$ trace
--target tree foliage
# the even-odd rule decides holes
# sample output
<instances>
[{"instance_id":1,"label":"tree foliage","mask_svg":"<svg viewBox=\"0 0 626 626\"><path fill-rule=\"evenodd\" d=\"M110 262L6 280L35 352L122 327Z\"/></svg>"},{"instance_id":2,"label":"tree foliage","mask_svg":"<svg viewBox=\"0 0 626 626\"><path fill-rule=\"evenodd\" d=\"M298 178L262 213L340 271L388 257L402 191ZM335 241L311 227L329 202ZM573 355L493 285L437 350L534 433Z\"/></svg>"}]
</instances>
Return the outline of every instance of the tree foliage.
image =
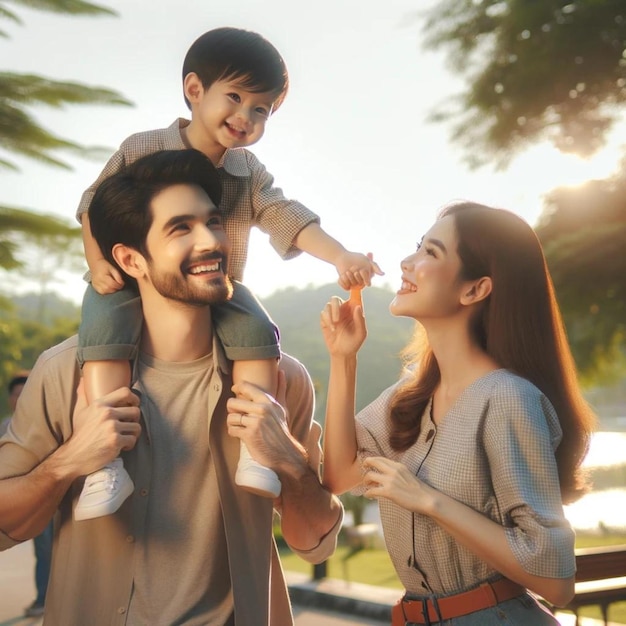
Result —
<instances>
[{"instance_id":1,"label":"tree foliage","mask_svg":"<svg viewBox=\"0 0 626 626\"><path fill-rule=\"evenodd\" d=\"M424 14L425 47L444 49L454 71L466 79L466 89L431 118L452 125L454 139L464 148L465 157L472 167L491 163L505 168L513 156L531 144L549 139L561 150L588 156L600 147L626 105L626 4L621 0L441 0ZM592 181L581 187L556 189L549 195L537 229L544 246L580 375L586 383L605 382L622 374L626 365L626 254L626 173L607 180Z\"/></svg>"},{"instance_id":2,"label":"tree foliage","mask_svg":"<svg viewBox=\"0 0 626 626\"><path fill-rule=\"evenodd\" d=\"M543 243L550 270L555 284L577 364L582 376L591 382L611 382L611 378L620 375L626 365L626 166L619 175L607 180L593 180L578 188L559 188L549 194L544 212L537 227L538 234Z\"/></svg>"},{"instance_id":3,"label":"tree foliage","mask_svg":"<svg viewBox=\"0 0 626 626\"><path fill-rule=\"evenodd\" d=\"M57 81L37 75L0 71L0 167L17 170L18 166L10 155L20 155L53 166L69 168L68 163L58 156L58 152L69 152L83 157L100 156L106 148L83 146L69 139L63 138L38 123L31 113L32 108L41 105L58 108L68 105L130 105L129 101L115 91L101 87L88 86L78 83ZM5 206L0 200L0 268L12 270L24 265L16 254L22 242L17 234L27 235L43 240L52 238L59 246L70 237L78 238L79 231L54 217L33 212L28 209ZM102 6L81 0L0 0L0 18L20 26L22 21L12 6L64 14L93 16L116 15L114 11ZM6 30L0 30L0 36L8 37Z\"/></svg>"},{"instance_id":4,"label":"tree foliage","mask_svg":"<svg viewBox=\"0 0 626 626\"><path fill-rule=\"evenodd\" d=\"M490 161L504 167L514 154L530 144L548 138L561 150L589 156L601 145L606 134L620 114L620 108L626 101L626 11L622 0L442 0L425 14L424 32L426 48L445 50L453 71L466 79L467 89L434 115L431 119L453 123L453 137L464 149L467 160L473 167Z\"/></svg>"}]
</instances>

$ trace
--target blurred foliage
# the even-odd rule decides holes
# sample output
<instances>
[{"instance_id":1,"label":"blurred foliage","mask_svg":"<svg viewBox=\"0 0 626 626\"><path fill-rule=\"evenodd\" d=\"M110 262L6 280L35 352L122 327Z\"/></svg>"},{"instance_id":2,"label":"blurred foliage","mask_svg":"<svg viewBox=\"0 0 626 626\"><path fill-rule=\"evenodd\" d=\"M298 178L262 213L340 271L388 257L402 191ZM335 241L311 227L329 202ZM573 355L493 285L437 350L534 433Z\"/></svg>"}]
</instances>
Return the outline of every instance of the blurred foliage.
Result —
<instances>
[{"instance_id":1,"label":"blurred foliage","mask_svg":"<svg viewBox=\"0 0 626 626\"><path fill-rule=\"evenodd\" d=\"M466 79L467 89L455 98L447 99L431 118L437 121L453 122L453 137L463 147L468 163L475 167L490 161L504 167L519 150L542 139L549 139L561 150L588 156L601 146L607 132L621 113L620 109L626 102L626 7L623 0L441 0L423 13L425 48L444 49L453 71Z\"/></svg>"},{"instance_id":2,"label":"blurred foliage","mask_svg":"<svg viewBox=\"0 0 626 626\"><path fill-rule=\"evenodd\" d=\"M101 157L111 151L102 147L86 147L59 136L41 126L30 112L31 107L39 105L60 108L68 104L94 105L131 105L129 101L115 91L101 87L89 86L79 83L52 80L46 77L2 71L0 75L0 147L6 156L0 156L0 167L18 169L17 164L5 153L21 155L50 165L69 169L69 165L57 156L56 151L70 152L85 157ZM17 13L9 7L16 5L29 9L66 14L73 16L116 16L115 12L107 8L80 0L0 0L0 18L21 26L22 21ZM8 37L7 31L1 30L0 37Z\"/></svg>"},{"instance_id":3,"label":"blurred foliage","mask_svg":"<svg viewBox=\"0 0 626 626\"><path fill-rule=\"evenodd\" d=\"M7 384L11 377L23 370L30 370L42 352L77 332L79 320L79 308L52 294L28 294L30 295L12 297L11 302L5 298L0 299L0 418L8 412L7 395ZM43 311L43 316L39 315Z\"/></svg>"},{"instance_id":4,"label":"blurred foliage","mask_svg":"<svg viewBox=\"0 0 626 626\"><path fill-rule=\"evenodd\" d=\"M431 118L452 125L454 139L464 150L466 161L475 168L490 162L503 169L518 152L547 138L563 151L589 156L600 147L626 104L626 3L622 0L441 0L421 13L426 48L443 49L454 72L467 80L464 92L444 103ZM549 194L537 230L543 244L583 385L608 384L623 376L626 368L626 178L624 161L621 173L610 179L591 181L581 187L556 189Z\"/></svg>"},{"instance_id":5,"label":"blurred foliage","mask_svg":"<svg viewBox=\"0 0 626 626\"><path fill-rule=\"evenodd\" d=\"M552 191L546 199L546 207L537 226L537 232L544 245L549 267L554 281L575 359L583 382L589 384L609 384L626 373L626 162L620 173L609 180L594 180L575 188L559 188Z\"/></svg>"},{"instance_id":6,"label":"blurred foliage","mask_svg":"<svg viewBox=\"0 0 626 626\"><path fill-rule=\"evenodd\" d=\"M31 108L42 105L57 108L70 104L93 105L130 105L131 103L115 91L100 87L87 86L79 83L52 80L38 75L0 71L0 168L19 169L12 155L19 155L53 166L70 168L67 162L58 157L58 152L69 152L84 157L101 157L111 151L103 147L87 147L57 135L42 126L31 113ZM10 271L22 265L16 255L21 243L15 234L21 233L35 237L78 237L79 230L68 226L57 218L33 212L29 209L3 206L0 200L0 267ZM58 13L75 16L88 16L117 15L112 10L83 0L0 0L0 19L21 27L22 22L14 7ZM9 37L6 30L0 30L0 37Z\"/></svg>"}]
</instances>

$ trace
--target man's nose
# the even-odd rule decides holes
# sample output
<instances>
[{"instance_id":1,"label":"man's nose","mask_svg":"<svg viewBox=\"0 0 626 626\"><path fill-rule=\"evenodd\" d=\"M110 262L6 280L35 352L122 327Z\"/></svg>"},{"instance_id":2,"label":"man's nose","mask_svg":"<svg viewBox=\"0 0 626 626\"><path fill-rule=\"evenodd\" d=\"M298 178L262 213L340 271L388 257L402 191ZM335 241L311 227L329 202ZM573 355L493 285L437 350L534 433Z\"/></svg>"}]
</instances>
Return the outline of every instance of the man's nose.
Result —
<instances>
[{"instance_id":1,"label":"man's nose","mask_svg":"<svg viewBox=\"0 0 626 626\"><path fill-rule=\"evenodd\" d=\"M195 242L195 247L201 250L213 250L222 248L223 236L223 231L215 231L205 226L201 226L198 230Z\"/></svg>"}]
</instances>

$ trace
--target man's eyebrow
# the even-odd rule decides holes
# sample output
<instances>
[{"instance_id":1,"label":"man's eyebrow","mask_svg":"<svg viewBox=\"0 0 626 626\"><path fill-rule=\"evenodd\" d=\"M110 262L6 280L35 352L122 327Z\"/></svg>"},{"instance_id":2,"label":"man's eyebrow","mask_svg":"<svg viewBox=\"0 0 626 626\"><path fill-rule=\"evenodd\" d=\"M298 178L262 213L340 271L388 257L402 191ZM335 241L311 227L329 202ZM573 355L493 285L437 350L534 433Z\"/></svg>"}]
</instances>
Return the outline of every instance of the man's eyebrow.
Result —
<instances>
[{"instance_id":1,"label":"man's eyebrow","mask_svg":"<svg viewBox=\"0 0 626 626\"><path fill-rule=\"evenodd\" d=\"M428 239L426 241L430 244L435 246L439 248L442 252L447 253L447 251L446 247L442 241L438 239L432 238L426 238Z\"/></svg>"}]
</instances>

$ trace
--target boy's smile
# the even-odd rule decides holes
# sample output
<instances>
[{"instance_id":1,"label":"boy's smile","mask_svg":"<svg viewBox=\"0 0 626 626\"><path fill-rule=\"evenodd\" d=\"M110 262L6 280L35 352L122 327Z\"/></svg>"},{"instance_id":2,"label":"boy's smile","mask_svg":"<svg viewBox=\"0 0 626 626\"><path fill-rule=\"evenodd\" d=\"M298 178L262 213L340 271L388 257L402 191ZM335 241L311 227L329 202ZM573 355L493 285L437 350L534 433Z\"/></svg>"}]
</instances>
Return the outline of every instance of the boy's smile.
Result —
<instances>
[{"instance_id":1,"label":"boy's smile","mask_svg":"<svg viewBox=\"0 0 626 626\"><path fill-rule=\"evenodd\" d=\"M185 91L192 108L192 120L187 129L187 137L192 146L204 152L217 165L226 149L248 147L260 140L264 133L266 123L272 111L272 107L276 94L272 92L254 93L243 87L240 81L232 80L217 80L205 91L198 77L192 73L185 79Z\"/></svg>"}]
</instances>

